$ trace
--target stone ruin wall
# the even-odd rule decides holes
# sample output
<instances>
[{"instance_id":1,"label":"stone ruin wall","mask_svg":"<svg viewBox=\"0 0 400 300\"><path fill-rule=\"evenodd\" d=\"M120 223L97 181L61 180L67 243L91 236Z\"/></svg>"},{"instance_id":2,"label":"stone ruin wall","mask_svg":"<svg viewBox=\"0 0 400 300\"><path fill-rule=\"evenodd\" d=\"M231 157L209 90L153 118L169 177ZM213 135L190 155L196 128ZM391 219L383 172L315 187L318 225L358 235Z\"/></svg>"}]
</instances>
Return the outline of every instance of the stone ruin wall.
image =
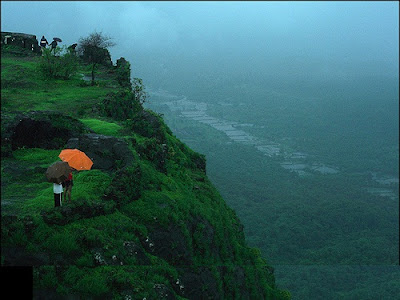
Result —
<instances>
[{"instance_id":1,"label":"stone ruin wall","mask_svg":"<svg viewBox=\"0 0 400 300\"><path fill-rule=\"evenodd\" d=\"M28 49L35 53L39 53L41 52L40 47L35 35L25 34L21 33L5 32L1 32L1 46L7 45L11 45L16 46L23 48Z\"/></svg>"}]
</instances>

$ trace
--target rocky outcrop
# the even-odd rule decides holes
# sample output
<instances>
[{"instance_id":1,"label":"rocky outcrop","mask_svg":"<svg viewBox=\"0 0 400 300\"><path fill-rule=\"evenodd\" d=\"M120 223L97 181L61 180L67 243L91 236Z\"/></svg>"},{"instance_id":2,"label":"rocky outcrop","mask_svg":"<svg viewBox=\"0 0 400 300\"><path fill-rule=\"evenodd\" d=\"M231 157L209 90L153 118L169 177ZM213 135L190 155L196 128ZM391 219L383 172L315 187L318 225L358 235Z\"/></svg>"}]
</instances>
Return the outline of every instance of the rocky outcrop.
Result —
<instances>
[{"instance_id":1,"label":"rocky outcrop","mask_svg":"<svg viewBox=\"0 0 400 300\"><path fill-rule=\"evenodd\" d=\"M88 133L89 129L86 128L83 123L73 118L60 113L48 111L40 112L36 111L25 113L8 113L2 116L2 155L6 156L10 156L13 150L24 147L30 148L58 149L63 148L78 149L84 152L91 158L94 163L92 168L110 171L121 169L131 164L134 160L132 152L129 148L127 143L122 140L115 137L91 133Z\"/></svg>"},{"instance_id":2,"label":"rocky outcrop","mask_svg":"<svg viewBox=\"0 0 400 300\"><path fill-rule=\"evenodd\" d=\"M31 51L34 53L40 53L40 47L37 40L35 35L19 33L7 32L1 32L1 46L6 45L11 45L20 47Z\"/></svg>"},{"instance_id":3,"label":"rocky outcrop","mask_svg":"<svg viewBox=\"0 0 400 300\"><path fill-rule=\"evenodd\" d=\"M84 132L85 132L85 126L79 121L75 119L56 112L44 111L41 112L35 111L27 113L11 113L2 115L2 154L8 155L6 154L12 150L24 147L31 148L57 149L62 148L69 139L74 136L78 136Z\"/></svg>"},{"instance_id":4,"label":"rocky outcrop","mask_svg":"<svg viewBox=\"0 0 400 300\"><path fill-rule=\"evenodd\" d=\"M122 87L129 88L131 87L131 78L130 80L131 74L130 64L129 62L124 59L126 58L120 57L122 58L118 59L116 63L117 77L118 82Z\"/></svg>"},{"instance_id":5,"label":"rocky outcrop","mask_svg":"<svg viewBox=\"0 0 400 300\"><path fill-rule=\"evenodd\" d=\"M92 169L98 169L108 171L110 171L123 168L131 164L134 160L132 152L129 148L127 143L121 139L112 136L108 136L97 134L85 134L78 137L70 138L64 148L78 149L86 153L86 154L93 162Z\"/></svg>"},{"instance_id":6,"label":"rocky outcrop","mask_svg":"<svg viewBox=\"0 0 400 300\"><path fill-rule=\"evenodd\" d=\"M16 127L14 133L12 137L12 146L13 150L21 147L34 148L42 147L48 149L58 148L63 145L70 135L70 132L67 131L60 128L53 127L51 123L47 121L35 120L29 118L25 118L20 120L20 121Z\"/></svg>"}]
</instances>

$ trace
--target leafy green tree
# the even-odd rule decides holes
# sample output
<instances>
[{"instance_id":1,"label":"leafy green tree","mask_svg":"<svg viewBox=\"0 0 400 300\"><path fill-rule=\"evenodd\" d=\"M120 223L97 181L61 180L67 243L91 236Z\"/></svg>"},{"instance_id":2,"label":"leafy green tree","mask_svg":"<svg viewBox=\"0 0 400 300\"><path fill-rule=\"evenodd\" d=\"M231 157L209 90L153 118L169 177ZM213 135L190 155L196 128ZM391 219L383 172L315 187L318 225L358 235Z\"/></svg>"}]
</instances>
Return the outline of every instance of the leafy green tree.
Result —
<instances>
[{"instance_id":1,"label":"leafy green tree","mask_svg":"<svg viewBox=\"0 0 400 300\"><path fill-rule=\"evenodd\" d=\"M100 32L95 31L88 36L79 39L78 53L83 59L85 61L91 64L91 84L94 85L95 75L95 71L98 64L105 64L112 59L110 59L110 55L108 49L110 47L115 46L115 43L111 41L111 37L104 35Z\"/></svg>"},{"instance_id":2,"label":"leafy green tree","mask_svg":"<svg viewBox=\"0 0 400 300\"><path fill-rule=\"evenodd\" d=\"M145 103L148 95L146 91L145 92L145 87L141 78L133 78L132 84L132 90L136 100L137 101L141 104Z\"/></svg>"}]
</instances>

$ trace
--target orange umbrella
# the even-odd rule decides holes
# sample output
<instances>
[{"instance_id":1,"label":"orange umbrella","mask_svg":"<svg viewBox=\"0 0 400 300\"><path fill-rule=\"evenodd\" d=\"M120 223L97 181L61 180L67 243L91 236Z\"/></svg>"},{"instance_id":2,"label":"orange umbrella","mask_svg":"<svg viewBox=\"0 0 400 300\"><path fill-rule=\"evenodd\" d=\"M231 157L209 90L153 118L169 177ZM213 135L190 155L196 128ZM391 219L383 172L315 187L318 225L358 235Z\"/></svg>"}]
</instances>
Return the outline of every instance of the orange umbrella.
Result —
<instances>
[{"instance_id":1,"label":"orange umbrella","mask_svg":"<svg viewBox=\"0 0 400 300\"><path fill-rule=\"evenodd\" d=\"M63 149L59 155L62 161L67 161L70 166L70 167L74 168L79 171L82 170L90 170L93 164L92 160L83 152L77 149Z\"/></svg>"}]
</instances>

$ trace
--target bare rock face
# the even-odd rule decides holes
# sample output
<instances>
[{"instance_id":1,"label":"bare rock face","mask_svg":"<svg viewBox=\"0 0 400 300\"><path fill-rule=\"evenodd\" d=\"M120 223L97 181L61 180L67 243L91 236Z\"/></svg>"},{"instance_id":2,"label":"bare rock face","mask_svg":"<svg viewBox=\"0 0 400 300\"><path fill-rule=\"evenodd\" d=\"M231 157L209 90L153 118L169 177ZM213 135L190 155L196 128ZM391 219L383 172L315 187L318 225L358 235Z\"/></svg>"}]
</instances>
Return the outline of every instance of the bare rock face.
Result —
<instances>
[{"instance_id":1,"label":"bare rock face","mask_svg":"<svg viewBox=\"0 0 400 300\"><path fill-rule=\"evenodd\" d=\"M93 169L99 169L107 171L115 171L131 164L134 160L133 155L126 142L115 137L91 133L84 134L89 131L81 122L71 117L55 112L43 112L34 111L27 113L19 113L2 116L2 155L7 156L11 156L12 151L23 147L30 148L59 149L63 148L78 149L86 153L93 161Z\"/></svg>"},{"instance_id":2,"label":"bare rock face","mask_svg":"<svg viewBox=\"0 0 400 300\"><path fill-rule=\"evenodd\" d=\"M75 148L85 152L88 157L93 161L92 169L99 169L107 171L110 171L122 168L131 164L134 160L132 152L129 148L127 143L122 140L112 136L107 136L98 134L94 134L86 134L76 138L69 139L65 147L66 148L74 149Z\"/></svg>"},{"instance_id":3,"label":"bare rock face","mask_svg":"<svg viewBox=\"0 0 400 300\"><path fill-rule=\"evenodd\" d=\"M16 127L13 137L13 149L24 146L29 148L40 147L47 149L57 148L58 144L56 138L58 137L62 144L62 140L67 140L69 133L65 130L58 128L53 127L51 123L47 121L38 120L34 120L29 118L24 118L26 119L22 119Z\"/></svg>"}]
</instances>

